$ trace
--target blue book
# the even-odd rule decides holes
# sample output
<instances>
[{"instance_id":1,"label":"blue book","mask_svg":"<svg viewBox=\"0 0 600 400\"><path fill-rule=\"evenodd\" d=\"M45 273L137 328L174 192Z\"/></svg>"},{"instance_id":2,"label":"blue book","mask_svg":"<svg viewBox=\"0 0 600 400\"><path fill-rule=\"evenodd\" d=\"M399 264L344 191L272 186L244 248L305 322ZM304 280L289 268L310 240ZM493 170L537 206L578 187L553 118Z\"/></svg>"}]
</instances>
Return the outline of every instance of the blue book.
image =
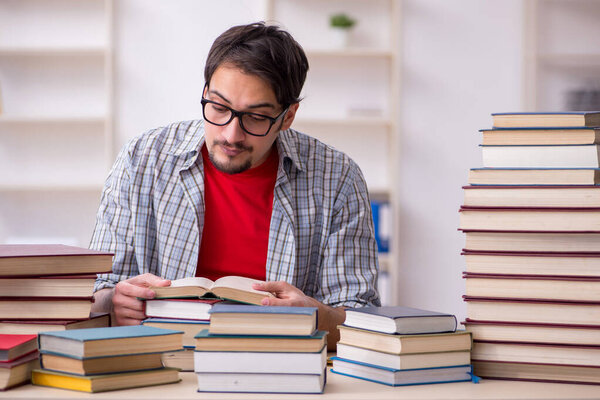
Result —
<instances>
[{"instance_id":1,"label":"blue book","mask_svg":"<svg viewBox=\"0 0 600 400\"><path fill-rule=\"evenodd\" d=\"M600 111L572 111L570 112L519 112L497 113L492 113L494 128L517 127L595 127L600 126Z\"/></svg>"},{"instance_id":2,"label":"blue book","mask_svg":"<svg viewBox=\"0 0 600 400\"><path fill-rule=\"evenodd\" d=\"M233 304L218 304L214 305L210 311L211 319L209 330L210 334L255 335L276 335L309 336L313 335L317 328L317 307L292 307L264 306Z\"/></svg>"},{"instance_id":3,"label":"blue book","mask_svg":"<svg viewBox=\"0 0 600 400\"><path fill-rule=\"evenodd\" d=\"M431 333L454 332L457 324L456 317L451 314L399 306L385 306L383 307L372 307L352 308L346 310L346 318L344 325L357 328L392 334L418 334Z\"/></svg>"},{"instance_id":4,"label":"blue book","mask_svg":"<svg viewBox=\"0 0 600 400\"><path fill-rule=\"evenodd\" d=\"M392 386L401 386L457 382L465 382L470 381L477 382L478 378L473 375L471 365L461 365L445 367L399 370L373 365L332 356L333 366L330 372Z\"/></svg>"},{"instance_id":5,"label":"blue book","mask_svg":"<svg viewBox=\"0 0 600 400\"><path fill-rule=\"evenodd\" d=\"M65 355L80 359L107 356L173 351L181 349L183 332L141 325L131 326L109 327L85 329L78 329L63 331L41 332L38 336L39 348L41 352Z\"/></svg>"},{"instance_id":6,"label":"blue book","mask_svg":"<svg viewBox=\"0 0 600 400\"><path fill-rule=\"evenodd\" d=\"M372 214L374 223L374 232L379 253L385 253L389 252L389 247L391 228L390 203L388 202L372 200L371 203Z\"/></svg>"}]
</instances>

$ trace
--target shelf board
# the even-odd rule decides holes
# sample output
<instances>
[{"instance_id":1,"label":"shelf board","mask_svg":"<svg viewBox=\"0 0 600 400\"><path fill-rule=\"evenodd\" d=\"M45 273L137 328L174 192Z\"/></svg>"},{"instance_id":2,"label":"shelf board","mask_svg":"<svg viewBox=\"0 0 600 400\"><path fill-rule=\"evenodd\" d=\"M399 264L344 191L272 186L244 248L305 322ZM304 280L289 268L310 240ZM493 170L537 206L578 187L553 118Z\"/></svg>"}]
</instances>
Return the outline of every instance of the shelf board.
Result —
<instances>
[{"instance_id":1,"label":"shelf board","mask_svg":"<svg viewBox=\"0 0 600 400\"><path fill-rule=\"evenodd\" d=\"M391 58L394 54L389 50L385 49L365 48L353 48L349 48L339 49L318 49L306 50L306 54L308 58L315 57L361 57L384 58Z\"/></svg>"},{"instance_id":2,"label":"shelf board","mask_svg":"<svg viewBox=\"0 0 600 400\"><path fill-rule=\"evenodd\" d=\"M92 123L96 124L105 123L109 117L99 116L43 116L22 116L0 115L0 124L4 123L9 124L23 124L56 123L60 124L81 123Z\"/></svg>"},{"instance_id":3,"label":"shelf board","mask_svg":"<svg viewBox=\"0 0 600 400\"><path fill-rule=\"evenodd\" d=\"M383 117L355 117L323 118L306 118L300 117L295 119L294 123L301 125L321 125L344 126L352 125L353 126L390 126L392 122L388 119Z\"/></svg>"},{"instance_id":4,"label":"shelf board","mask_svg":"<svg viewBox=\"0 0 600 400\"><path fill-rule=\"evenodd\" d=\"M553 65L565 67L600 67L600 54L582 53L577 54L559 53L548 53L544 54L539 54L538 57L541 62L548 65Z\"/></svg>"},{"instance_id":5,"label":"shelf board","mask_svg":"<svg viewBox=\"0 0 600 400\"><path fill-rule=\"evenodd\" d=\"M6 46L4 47L0 46L0 56L102 56L107 55L109 51L107 48L99 46L79 47L61 47L41 46L37 47L31 46L18 46L10 47Z\"/></svg>"}]
</instances>

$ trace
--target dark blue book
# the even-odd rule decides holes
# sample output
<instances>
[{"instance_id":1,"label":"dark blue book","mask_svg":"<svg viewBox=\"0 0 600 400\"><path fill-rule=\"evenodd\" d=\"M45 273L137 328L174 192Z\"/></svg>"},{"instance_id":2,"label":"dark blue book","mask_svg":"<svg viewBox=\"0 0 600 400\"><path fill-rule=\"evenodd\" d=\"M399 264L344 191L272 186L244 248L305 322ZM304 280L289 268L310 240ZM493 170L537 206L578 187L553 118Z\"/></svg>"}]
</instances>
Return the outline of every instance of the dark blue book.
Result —
<instances>
[{"instance_id":1,"label":"dark blue book","mask_svg":"<svg viewBox=\"0 0 600 400\"><path fill-rule=\"evenodd\" d=\"M494 128L517 127L596 127L600 126L600 111L572 111L570 112L518 112L496 113L492 113Z\"/></svg>"},{"instance_id":2,"label":"dark blue book","mask_svg":"<svg viewBox=\"0 0 600 400\"><path fill-rule=\"evenodd\" d=\"M417 334L432 333L455 332L457 324L456 317L451 314L399 306L385 306L383 307L368 307L347 309L344 325L357 328L392 334Z\"/></svg>"},{"instance_id":3,"label":"dark blue book","mask_svg":"<svg viewBox=\"0 0 600 400\"><path fill-rule=\"evenodd\" d=\"M278 335L309 336L313 335L317 328L317 307L291 307L263 306L236 304L226 304L216 303L210 311L210 325L209 330L210 334L257 335Z\"/></svg>"},{"instance_id":4,"label":"dark blue book","mask_svg":"<svg viewBox=\"0 0 600 400\"><path fill-rule=\"evenodd\" d=\"M429 384L471 381L477 382L477 378L472 373L472 365L461 365L444 367L399 370L350 360L332 356L333 366L330 372L392 386L403 386Z\"/></svg>"},{"instance_id":5,"label":"dark blue book","mask_svg":"<svg viewBox=\"0 0 600 400\"><path fill-rule=\"evenodd\" d=\"M182 340L183 332L140 325L130 326L109 327L85 329L78 329L63 331L41 332L38 336L39 350L43 352L66 355L81 359L87 358L118 355L149 353L171 351L182 349Z\"/></svg>"}]
</instances>

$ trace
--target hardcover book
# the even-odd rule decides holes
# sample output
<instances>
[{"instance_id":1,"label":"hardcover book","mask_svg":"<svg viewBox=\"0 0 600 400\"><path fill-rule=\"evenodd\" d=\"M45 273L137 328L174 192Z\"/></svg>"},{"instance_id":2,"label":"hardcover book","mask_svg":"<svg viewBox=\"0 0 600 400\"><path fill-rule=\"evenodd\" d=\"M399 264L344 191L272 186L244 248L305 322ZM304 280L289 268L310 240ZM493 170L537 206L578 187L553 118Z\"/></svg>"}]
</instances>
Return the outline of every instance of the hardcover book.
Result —
<instances>
[{"instance_id":1,"label":"hardcover book","mask_svg":"<svg viewBox=\"0 0 600 400\"><path fill-rule=\"evenodd\" d=\"M600 208L550 208L474 207L463 206L460 210L460 229L467 230L518 231L584 232L600 232Z\"/></svg>"},{"instance_id":2,"label":"hardcover book","mask_svg":"<svg viewBox=\"0 0 600 400\"><path fill-rule=\"evenodd\" d=\"M519 186L489 186L464 186L464 206L471 207L512 207L557 208L561 207L590 208L600 208L600 186L527 186L523 185Z\"/></svg>"},{"instance_id":3,"label":"hardcover book","mask_svg":"<svg viewBox=\"0 0 600 400\"><path fill-rule=\"evenodd\" d=\"M525 363L498 361L479 361L473 360L474 371L478 376L488 379L495 379L527 381L561 383L600 384L600 368L596 367L552 364L539 364L527 362Z\"/></svg>"},{"instance_id":4,"label":"hardcover book","mask_svg":"<svg viewBox=\"0 0 600 400\"><path fill-rule=\"evenodd\" d=\"M401 370L373 365L359 362L338 357L332 357L333 363L332 372L347 376L384 384L391 386L401 386L427 384L457 382L472 381L472 369L471 365L462 365L446 367L414 369L409 369Z\"/></svg>"},{"instance_id":5,"label":"hardcover book","mask_svg":"<svg viewBox=\"0 0 600 400\"><path fill-rule=\"evenodd\" d=\"M575 144L593 144L600 143L600 128L590 128L568 127L557 128L555 127L548 127L544 128L516 128L484 129L480 130L483 138L482 145L552 145Z\"/></svg>"},{"instance_id":6,"label":"hardcover book","mask_svg":"<svg viewBox=\"0 0 600 400\"><path fill-rule=\"evenodd\" d=\"M494 128L515 127L595 127L600 126L600 111L586 111L578 112L574 111L572 112L519 112L497 113L492 114Z\"/></svg>"},{"instance_id":7,"label":"hardcover book","mask_svg":"<svg viewBox=\"0 0 600 400\"><path fill-rule=\"evenodd\" d=\"M204 329L195 336L195 348L197 351L262 352L281 352L285 353L298 352L304 352L313 353L318 352L326 345L327 331L317 331L311 336L285 336L265 335L261 336L237 335L228 335L210 334L208 329Z\"/></svg>"},{"instance_id":8,"label":"hardcover book","mask_svg":"<svg viewBox=\"0 0 600 400\"><path fill-rule=\"evenodd\" d=\"M536 343L584 345L600 347L600 326L570 325L563 325L553 324L495 321L487 321L473 320L468 318L463 324L467 330L471 332L474 338L479 340Z\"/></svg>"},{"instance_id":9,"label":"hardcover book","mask_svg":"<svg viewBox=\"0 0 600 400\"><path fill-rule=\"evenodd\" d=\"M482 321L499 321L533 323L569 325L581 325L600 326L600 302L564 302L540 300L497 299L491 298L462 296L467 305L467 315L472 319Z\"/></svg>"},{"instance_id":10,"label":"hardcover book","mask_svg":"<svg viewBox=\"0 0 600 400\"><path fill-rule=\"evenodd\" d=\"M171 351L181 349L183 332L157 328L141 325L127 326L85 329L51 332L43 332L39 334L39 348L41 352L52 353L69 356L81 359L86 358L116 355Z\"/></svg>"},{"instance_id":11,"label":"hardcover book","mask_svg":"<svg viewBox=\"0 0 600 400\"><path fill-rule=\"evenodd\" d=\"M600 167L600 155L599 157L600 145L557 145L535 146L498 146L480 145L482 152L483 162L483 166L487 168L513 168L517 167L524 168L596 168Z\"/></svg>"},{"instance_id":12,"label":"hardcover book","mask_svg":"<svg viewBox=\"0 0 600 400\"><path fill-rule=\"evenodd\" d=\"M131 354L115 356L100 357L80 359L51 353L42 353L40 356L40 364L43 369L79 375L90 375L121 372L135 371L162 368L161 353Z\"/></svg>"},{"instance_id":13,"label":"hardcover book","mask_svg":"<svg viewBox=\"0 0 600 400\"><path fill-rule=\"evenodd\" d=\"M183 332L183 346L193 348L196 344L195 338L194 338L199 331L207 329L209 325L209 320L172 319L168 318L148 318L142 321L142 325L158 328L174 330Z\"/></svg>"},{"instance_id":14,"label":"hardcover book","mask_svg":"<svg viewBox=\"0 0 600 400\"><path fill-rule=\"evenodd\" d=\"M160 385L170 383L175 383L180 381L178 369L170 368L163 368L159 369L120 373L82 376L63 373L55 371L37 369L32 372L32 383L35 385L59 388L92 393L138 387Z\"/></svg>"},{"instance_id":15,"label":"hardcover book","mask_svg":"<svg viewBox=\"0 0 600 400\"><path fill-rule=\"evenodd\" d=\"M383 307L368 307L347 309L344 325L352 327L387 333L410 334L452 332L456 330L456 318L454 315L438 312L398 306L385 306Z\"/></svg>"},{"instance_id":16,"label":"hardcover book","mask_svg":"<svg viewBox=\"0 0 600 400\"><path fill-rule=\"evenodd\" d=\"M60 331L64 330L77 329L101 327L106 327L110 326L110 314L104 313L90 316L90 319L80 320L45 320L41 319L31 320L4 320L0 321L0 333L15 334L37 334L43 331Z\"/></svg>"},{"instance_id":17,"label":"hardcover book","mask_svg":"<svg viewBox=\"0 0 600 400\"><path fill-rule=\"evenodd\" d=\"M216 299L190 299L175 298L171 299L153 299L145 300L145 309L147 317L180 319L199 320L209 321L210 317L209 312L212 306L222 300Z\"/></svg>"},{"instance_id":18,"label":"hardcover book","mask_svg":"<svg viewBox=\"0 0 600 400\"><path fill-rule=\"evenodd\" d=\"M489 168L471 168L468 174L468 183L472 185L596 185L600 184L600 169L596 168Z\"/></svg>"},{"instance_id":19,"label":"hardcover book","mask_svg":"<svg viewBox=\"0 0 600 400\"><path fill-rule=\"evenodd\" d=\"M0 278L0 292L3 297L92 297L96 275L87 275L46 276L31 278L12 278L4 277Z\"/></svg>"},{"instance_id":20,"label":"hardcover book","mask_svg":"<svg viewBox=\"0 0 600 400\"><path fill-rule=\"evenodd\" d=\"M14 245L0 245L0 276L15 276L15 270L22 276L33 276L95 273L106 273L111 271L113 254L109 253L82 248L57 244L36 245L16 244Z\"/></svg>"},{"instance_id":21,"label":"hardcover book","mask_svg":"<svg viewBox=\"0 0 600 400\"><path fill-rule=\"evenodd\" d=\"M480 274L491 274L524 276L535 275L533 276L584 277L600 277L600 253L554 253L496 252L474 251L464 250L461 254L465 256L466 269L467 273Z\"/></svg>"},{"instance_id":22,"label":"hardcover book","mask_svg":"<svg viewBox=\"0 0 600 400\"><path fill-rule=\"evenodd\" d=\"M568 253L600 253L600 232L540 232L477 230L463 230L465 234L466 240L465 250L474 251L499 252L516 252L539 253L543 252Z\"/></svg>"},{"instance_id":23,"label":"hardcover book","mask_svg":"<svg viewBox=\"0 0 600 400\"><path fill-rule=\"evenodd\" d=\"M39 368L38 352L32 352L11 362L0 363L0 391L23 384L29 381L31 376L31 371L34 369Z\"/></svg>"},{"instance_id":24,"label":"hardcover book","mask_svg":"<svg viewBox=\"0 0 600 400\"><path fill-rule=\"evenodd\" d=\"M37 335L27 335L5 334L0 334L0 363L5 362L10 362L29 353L37 351Z\"/></svg>"},{"instance_id":25,"label":"hardcover book","mask_svg":"<svg viewBox=\"0 0 600 400\"><path fill-rule=\"evenodd\" d=\"M79 320L88 319L90 315L93 297L88 297L0 297L0 319L5 320L42 319L46 319L67 320L65 319Z\"/></svg>"},{"instance_id":26,"label":"hardcover book","mask_svg":"<svg viewBox=\"0 0 600 400\"><path fill-rule=\"evenodd\" d=\"M319 351L314 353L302 352L258 352L242 351L238 352L216 351L195 351L195 372L207 373L214 372L223 373L227 372L232 373L279 373L283 372L297 374L319 374L325 369L327 362L327 350L325 346Z\"/></svg>"},{"instance_id":27,"label":"hardcover book","mask_svg":"<svg viewBox=\"0 0 600 400\"><path fill-rule=\"evenodd\" d=\"M155 299L168 298L194 297L198 298L207 296L233 300L245 303L260 305L263 298L268 297L274 297L272 293L252 289L252 285L256 283L262 283L262 281L240 276L226 276L213 281L207 278L199 277L189 277L171 281L171 286L165 287L150 287L155 293Z\"/></svg>"},{"instance_id":28,"label":"hardcover book","mask_svg":"<svg viewBox=\"0 0 600 400\"><path fill-rule=\"evenodd\" d=\"M471 346L471 337L470 333L463 330L450 333L407 335L394 335L343 326L338 326L340 334L340 339L338 343L387 353L396 354L437 352L470 350Z\"/></svg>"},{"instance_id":29,"label":"hardcover book","mask_svg":"<svg viewBox=\"0 0 600 400\"><path fill-rule=\"evenodd\" d=\"M317 307L290 307L223 304L215 304L210 311L211 316L209 330L211 334L269 335L312 336L317 328Z\"/></svg>"},{"instance_id":30,"label":"hardcover book","mask_svg":"<svg viewBox=\"0 0 600 400\"><path fill-rule=\"evenodd\" d=\"M470 350L442 352L413 353L407 354L393 354L337 343L337 356L341 358L398 370L425 368L443 367L470 364Z\"/></svg>"},{"instance_id":31,"label":"hardcover book","mask_svg":"<svg viewBox=\"0 0 600 400\"><path fill-rule=\"evenodd\" d=\"M213 372L201 373L196 373L198 384L198 392L266 393L293 393L318 394L323 392L326 379L326 372L325 370L318 374L305 374L277 373L264 374L260 373L217 373Z\"/></svg>"}]
</instances>

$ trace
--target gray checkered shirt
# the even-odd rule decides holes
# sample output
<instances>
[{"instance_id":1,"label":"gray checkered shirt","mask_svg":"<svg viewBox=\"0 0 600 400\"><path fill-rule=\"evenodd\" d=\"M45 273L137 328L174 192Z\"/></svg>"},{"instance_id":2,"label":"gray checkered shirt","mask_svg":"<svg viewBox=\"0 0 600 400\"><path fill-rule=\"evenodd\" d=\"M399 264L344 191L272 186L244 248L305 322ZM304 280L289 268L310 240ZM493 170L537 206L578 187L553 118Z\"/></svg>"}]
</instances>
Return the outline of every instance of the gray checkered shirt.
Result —
<instances>
[{"instance_id":1,"label":"gray checkered shirt","mask_svg":"<svg viewBox=\"0 0 600 400\"><path fill-rule=\"evenodd\" d=\"M275 187L266 266L267 281L287 281L308 295L330 306L347 306L380 305L376 286L378 268L377 251L367 187L360 169L350 158L313 138L290 129L280 133L276 143L280 158ZM121 151L106 180L90 247L115 253L112 273L98 275L95 290L114 286L118 281L148 272L171 280L195 275L204 219L204 180L203 161L199 151L204 143L203 120L176 123L149 131L131 140Z\"/></svg>"}]
</instances>

